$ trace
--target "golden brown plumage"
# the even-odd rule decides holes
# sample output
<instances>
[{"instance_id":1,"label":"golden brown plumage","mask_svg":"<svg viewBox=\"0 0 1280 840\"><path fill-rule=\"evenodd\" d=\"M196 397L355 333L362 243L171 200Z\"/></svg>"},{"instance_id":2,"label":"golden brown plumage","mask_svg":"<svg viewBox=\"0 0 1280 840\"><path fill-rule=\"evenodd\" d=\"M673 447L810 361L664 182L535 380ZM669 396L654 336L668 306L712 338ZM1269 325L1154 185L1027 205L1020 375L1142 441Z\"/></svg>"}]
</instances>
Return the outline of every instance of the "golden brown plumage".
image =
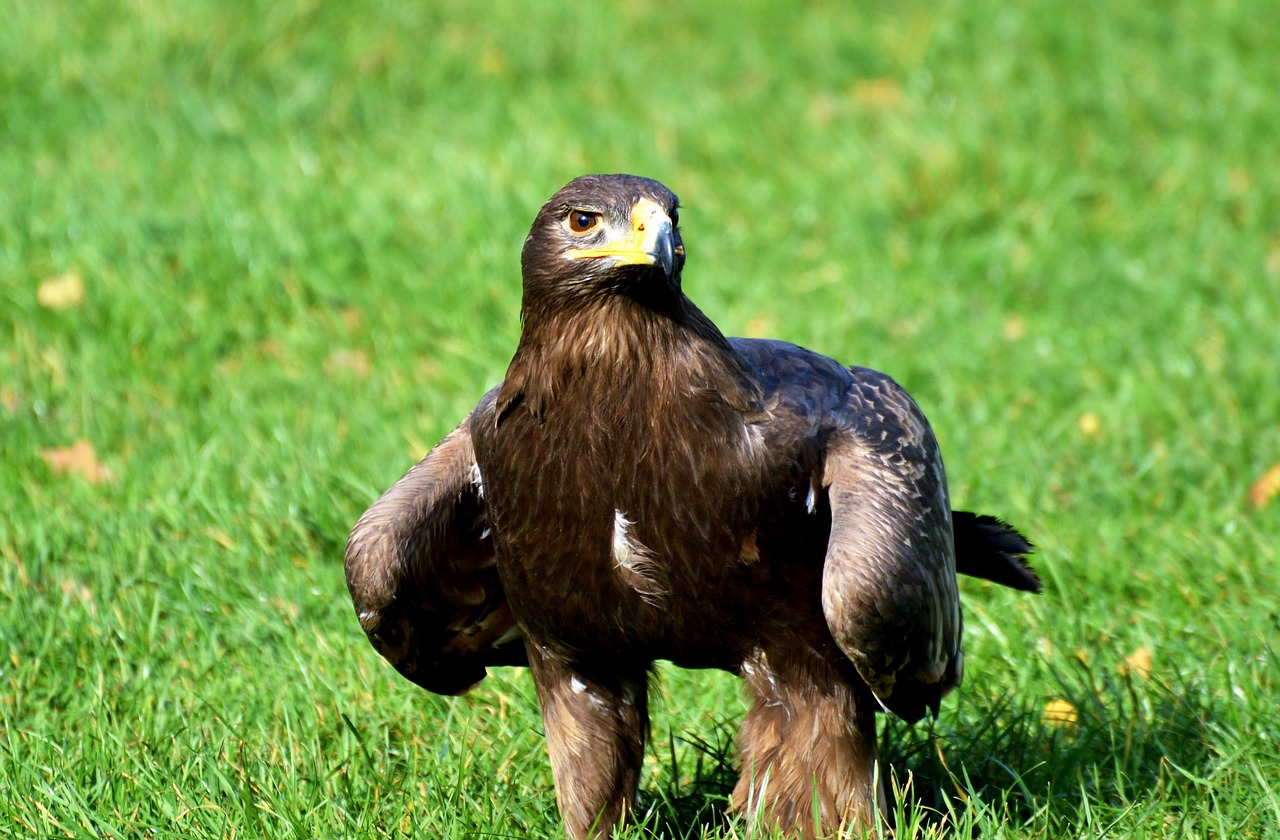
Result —
<instances>
[{"instance_id":1,"label":"golden brown plumage","mask_svg":"<svg viewBox=\"0 0 1280 840\"><path fill-rule=\"evenodd\" d=\"M504 382L482 399L468 418L360 518L347 545L346 574L358 615L374 646L406 676L432 691L458 694L483 678L487 665L529 664L538 691L560 808L571 837L605 834L633 807L647 724L646 676L656 659L741 673L754 700L739 737L744 769L732 801L747 815L812 837L815 795L822 829L872 824L883 801L878 782L874 712L883 708L913 721L933 709L962 676L961 619L956 570L1028 590L1039 584L1022 558L1031 546L999 520L951 511L937 442L914 401L891 379L778 341L727 340L681 291L683 251L675 196L658 182L627 176L585 176L564 187L539 212L523 250L523 333Z\"/></svg>"}]
</instances>

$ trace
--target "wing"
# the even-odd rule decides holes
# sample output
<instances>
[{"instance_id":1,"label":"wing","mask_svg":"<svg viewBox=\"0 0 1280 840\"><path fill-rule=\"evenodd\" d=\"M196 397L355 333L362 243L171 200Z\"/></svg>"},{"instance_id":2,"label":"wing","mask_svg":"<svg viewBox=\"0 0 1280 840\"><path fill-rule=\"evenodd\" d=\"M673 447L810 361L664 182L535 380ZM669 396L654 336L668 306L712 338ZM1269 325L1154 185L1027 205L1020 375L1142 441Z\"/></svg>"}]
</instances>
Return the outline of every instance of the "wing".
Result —
<instances>
[{"instance_id":1,"label":"wing","mask_svg":"<svg viewBox=\"0 0 1280 840\"><path fill-rule=\"evenodd\" d=\"M345 548L345 574L359 620L375 649L412 682L439 694L461 694L484 678L486 665L527 665L520 631L510 610L496 570L492 542L487 531L482 481L476 463L468 424L492 400L488 399L381 497L358 519Z\"/></svg>"},{"instance_id":2,"label":"wing","mask_svg":"<svg viewBox=\"0 0 1280 840\"><path fill-rule=\"evenodd\" d=\"M940 452L929 425L912 399L891 378L867 369L851 368L853 379L842 408L833 413L834 425L823 455L821 482L827 489L832 518L821 597L830 632L883 706L909 721L918 720L930 708L935 714L942 695L959 683L962 673L962 620L956 581L956 567L950 507Z\"/></svg>"}]
</instances>

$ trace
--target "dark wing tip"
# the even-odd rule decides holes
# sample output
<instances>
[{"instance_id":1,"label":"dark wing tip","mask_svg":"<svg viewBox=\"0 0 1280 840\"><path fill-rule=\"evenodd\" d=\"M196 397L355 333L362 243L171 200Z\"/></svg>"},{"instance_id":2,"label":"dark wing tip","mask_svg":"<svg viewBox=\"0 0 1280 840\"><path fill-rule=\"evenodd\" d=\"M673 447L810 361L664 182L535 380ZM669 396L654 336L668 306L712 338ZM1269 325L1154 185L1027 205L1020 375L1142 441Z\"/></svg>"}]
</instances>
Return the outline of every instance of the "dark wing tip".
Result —
<instances>
[{"instance_id":1,"label":"dark wing tip","mask_svg":"<svg viewBox=\"0 0 1280 840\"><path fill-rule=\"evenodd\" d=\"M1038 576L1026 560L1024 556L1034 552L1034 545L1014 528L996 517L953 510L953 525L957 572L1023 591L1041 593L1043 586Z\"/></svg>"},{"instance_id":2,"label":"dark wing tip","mask_svg":"<svg viewBox=\"0 0 1280 840\"><path fill-rule=\"evenodd\" d=\"M988 537L1000 550L1021 555L1034 553L1034 545L1023 535L1012 526L997 517L983 514L974 514L966 512L957 512L966 517L972 517L976 525L984 531Z\"/></svg>"},{"instance_id":3,"label":"dark wing tip","mask_svg":"<svg viewBox=\"0 0 1280 840\"><path fill-rule=\"evenodd\" d=\"M915 724L928 715L936 720L939 714L942 697L945 692L941 686L936 684L904 684L896 685L892 696L878 701L884 710L893 714L910 724Z\"/></svg>"}]
</instances>

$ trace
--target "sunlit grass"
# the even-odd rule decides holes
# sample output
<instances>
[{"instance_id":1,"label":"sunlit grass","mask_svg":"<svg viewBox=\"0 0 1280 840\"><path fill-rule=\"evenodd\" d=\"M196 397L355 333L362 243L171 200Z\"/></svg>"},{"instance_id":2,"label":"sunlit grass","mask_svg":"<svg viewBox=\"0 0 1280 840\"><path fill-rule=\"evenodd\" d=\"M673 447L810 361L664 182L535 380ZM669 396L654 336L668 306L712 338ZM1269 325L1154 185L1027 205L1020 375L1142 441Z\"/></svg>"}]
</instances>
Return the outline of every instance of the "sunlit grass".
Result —
<instances>
[{"instance_id":1,"label":"sunlit grass","mask_svg":"<svg viewBox=\"0 0 1280 840\"><path fill-rule=\"evenodd\" d=\"M686 5L494 4L485 14L461 4L0 2L0 821L8 836L555 837L560 829L529 675L502 670L461 701L427 696L399 678L368 647L351 612L340 570L341 545L355 516L499 381L518 335L519 247L538 205L570 177L593 170L657 176L682 195L690 293L729 334L769 334L891 373L917 396L942 440L957 505L1005 516L1035 539L1047 591L1038 600L965 581L967 676L934 728L884 725L903 833L999 836L1268 836L1280 822L1280 691L1278 684L1280 499L1259 510L1246 503L1248 485L1280 457L1280 61L1280 19L1262 3L908 3L876 11L834 3L741 5L731 14ZM663 669L644 788L645 824L673 837L745 837L743 825L724 815L741 695L730 676ZM102 480L58 470L49 461L83 438ZM78 277L84 296L56 309L39 302L42 283Z\"/></svg>"}]
</instances>

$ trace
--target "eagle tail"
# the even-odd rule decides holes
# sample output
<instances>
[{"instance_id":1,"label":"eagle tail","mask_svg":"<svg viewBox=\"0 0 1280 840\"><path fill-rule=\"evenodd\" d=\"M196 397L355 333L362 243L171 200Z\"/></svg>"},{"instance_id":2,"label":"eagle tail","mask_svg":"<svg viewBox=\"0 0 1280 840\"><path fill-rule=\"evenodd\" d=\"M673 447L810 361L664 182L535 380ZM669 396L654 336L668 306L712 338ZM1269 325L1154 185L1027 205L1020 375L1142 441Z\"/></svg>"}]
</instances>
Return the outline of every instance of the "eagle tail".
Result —
<instances>
[{"instance_id":1,"label":"eagle tail","mask_svg":"<svg viewBox=\"0 0 1280 840\"><path fill-rule=\"evenodd\" d=\"M1015 529L995 517L954 510L952 515L957 573L983 579L1015 589L1037 593L1042 589L1041 581L1024 557L1034 551L1034 546Z\"/></svg>"}]
</instances>

